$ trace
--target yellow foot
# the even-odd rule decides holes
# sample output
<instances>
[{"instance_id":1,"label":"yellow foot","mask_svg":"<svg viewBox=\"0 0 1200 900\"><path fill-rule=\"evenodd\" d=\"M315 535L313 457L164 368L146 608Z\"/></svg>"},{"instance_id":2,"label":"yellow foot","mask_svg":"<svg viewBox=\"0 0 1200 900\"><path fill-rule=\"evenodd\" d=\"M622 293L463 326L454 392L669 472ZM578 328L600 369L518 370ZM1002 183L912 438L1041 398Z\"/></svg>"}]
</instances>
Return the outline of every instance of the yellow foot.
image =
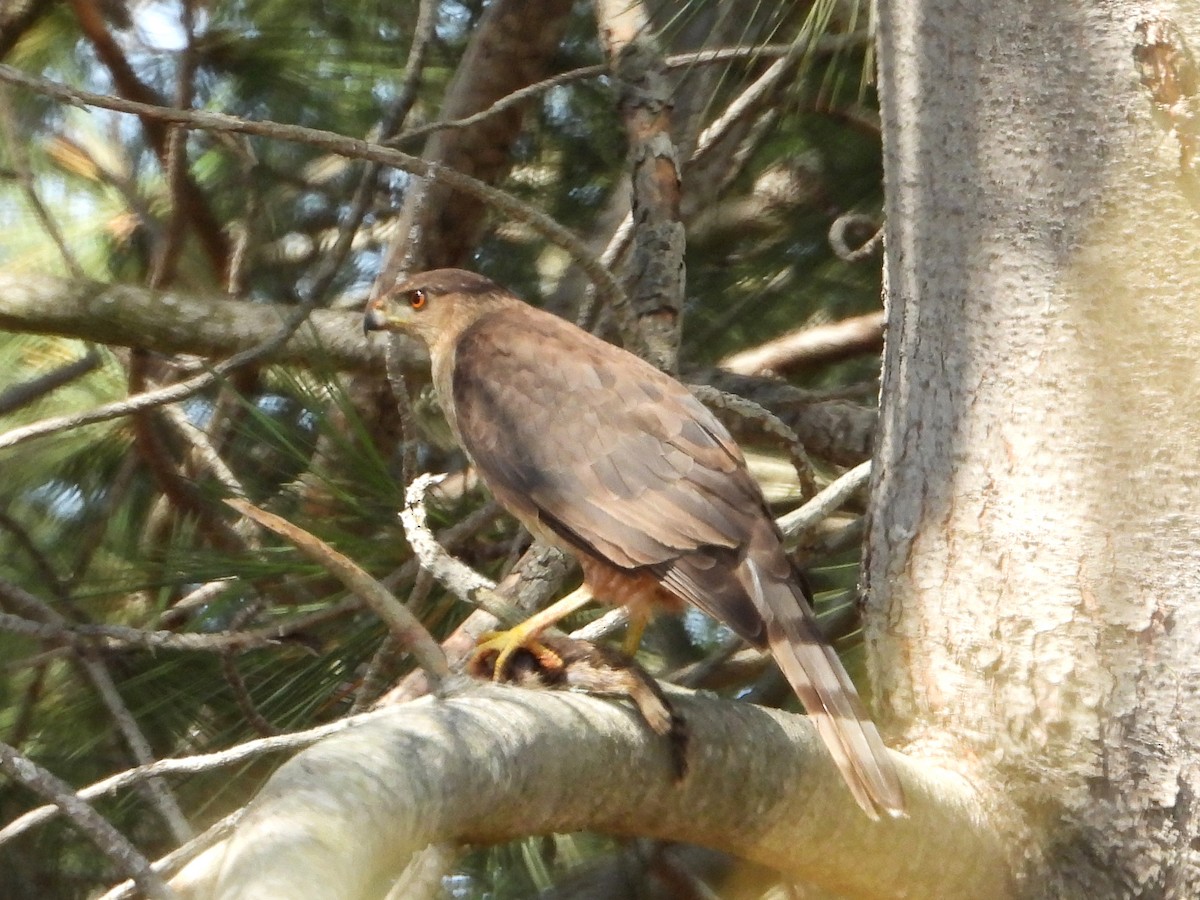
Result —
<instances>
[{"instance_id":1,"label":"yellow foot","mask_svg":"<svg viewBox=\"0 0 1200 900\"><path fill-rule=\"evenodd\" d=\"M537 667L546 671L562 670L564 663L562 657L537 639L542 628L530 628L527 622L504 631L484 633L479 640L468 664L468 670L474 674L481 676L489 674L493 681L507 681L515 655L522 651L532 656Z\"/></svg>"},{"instance_id":2,"label":"yellow foot","mask_svg":"<svg viewBox=\"0 0 1200 900\"><path fill-rule=\"evenodd\" d=\"M492 679L497 681L506 680L515 655L519 650L528 653L539 667L545 670L560 670L564 667L561 657L538 640L541 633L592 600L590 590L584 585L565 597L516 626L506 631L485 634L481 639L468 665L468 670L474 674L490 671Z\"/></svg>"}]
</instances>

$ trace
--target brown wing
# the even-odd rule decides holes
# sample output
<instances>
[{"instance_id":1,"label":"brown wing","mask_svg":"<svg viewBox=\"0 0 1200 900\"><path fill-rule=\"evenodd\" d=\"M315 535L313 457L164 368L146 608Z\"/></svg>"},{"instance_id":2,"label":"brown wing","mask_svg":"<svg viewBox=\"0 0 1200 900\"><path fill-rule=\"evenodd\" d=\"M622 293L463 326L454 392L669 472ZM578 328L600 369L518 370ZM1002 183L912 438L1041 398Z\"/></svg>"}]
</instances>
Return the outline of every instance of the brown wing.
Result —
<instances>
[{"instance_id":1,"label":"brown wing","mask_svg":"<svg viewBox=\"0 0 1200 900\"><path fill-rule=\"evenodd\" d=\"M757 520L766 515L759 490L746 470L740 450L717 419L680 384L641 360L549 314L528 306L501 310L477 320L458 340L453 378L453 398L460 440L497 498L528 524L535 520L558 537L624 569L651 567L673 590L758 644L766 643L762 620L734 579L703 578L706 562L735 560ZM680 558L693 561L671 576Z\"/></svg>"},{"instance_id":2,"label":"brown wing","mask_svg":"<svg viewBox=\"0 0 1200 900\"><path fill-rule=\"evenodd\" d=\"M512 307L482 317L464 332L457 345L452 387L459 438L497 498L532 528L549 530L561 540L621 568L652 571L665 587L717 618L754 643L768 646L811 716L857 801L870 814L903 812L903 793L886 749L833 650L825 643L760 493L732 439L712 414L681 385L641 360L533 307Z\"/></svg>"}]
</instances>

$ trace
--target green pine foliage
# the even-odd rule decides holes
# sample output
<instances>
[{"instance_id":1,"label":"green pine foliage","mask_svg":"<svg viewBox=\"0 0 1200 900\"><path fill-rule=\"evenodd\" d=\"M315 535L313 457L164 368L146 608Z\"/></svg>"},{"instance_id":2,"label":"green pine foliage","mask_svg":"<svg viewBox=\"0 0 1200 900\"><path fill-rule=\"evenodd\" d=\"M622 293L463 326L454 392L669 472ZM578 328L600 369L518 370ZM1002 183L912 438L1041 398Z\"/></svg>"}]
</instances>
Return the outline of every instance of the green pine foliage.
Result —
<instances>
[{"instance_id":1,"label":"green pine foliage","mask_svg":"<svg viewBox=\"0 0 1200 900\"><path fill-rule=\"evenodd\" d=\"M385 687L412 669L404 655L380 651L386 632L337 582L282 541L256 529L233 534L238 519L221 501L232 493L158 413L149 414L160 445L150 448L127 416L0 451L0 580L28 592L64 621L212 634L311 618L274 645L233 654L120 647L95 651L156 758L212 751L274 730L297 730L347 714L371 677ZM881 203L879 138L873 128L868 39L810 52L762 110L738 165L720 173L721 189L688 215L688 286L682 360L703 366L789 330L878 308L878 265L846 263L829 250L831 220L850 210L876 215ZM133 77L166 104L179 102L181 73L188 73L186 103L198 109L323 129L352 137L373 137L397 97L417 15L416 1L217 0L192 7L190 36L179 2L96 4ZM134 117L62 104L6 86L0 92L0 275L82 275L97 282L146 284L178 215L186 225L168 281L173 289L213 294L227 289L198 232L196 210L183 210L144 126ZM462 458L421 429L386 442L347 378L315 360L306 368L265 367L221 382L177 407L208 439L248 497L328 542L408 597L416 585L415 566L396 517L403 495L403 442L421 470L453 468ZM306 298L348 214L364 165L302 144L195 131L182 142L187 172L231 254L240 253L239 297L288 307ZM552 88L530 107L501 187L581 234L592 234L627 179L626 147L611 80L593 77ZM58 644L0 630L0 738L78 787L136 764L114 714L73 655ZM804 27L816 34L866 33L865 15L826 0L800 5L693 0L651 5L659 40L667 54L718 46L787 43ZM0 395L93 352L98 362L86 375L0 416L0 433L48 417L81 412L128 395L131 352L48 335L0 333ZM630 847L596 836L558 836L468 854L444 884L447 897L527 897ZM0 897L78 898L121 878L110 862L71 826L56 820L0 847ZM124 90L66 4L48 4L2 60L30 73L105 94ZM571 315L578 296L557 297L571 261L522 224L495 216L467 265ZM382 172L354 245L320 300L323 305L362 303L391 237L386 228L413 180L403 172ZM444 2L406 130L435 121L484 4ZM191 824L200 829L243 804L280 759L268 756L252 764L170 781ZM691 140L774 60L753 57L671 71L680 95L700 91ZM152 860L176 846L144 791L127 791L95 805ZM500 515L455 553L490 577L500 577L526 539ZM721 645L723 636L673 624L647 637L647 653L665 666L680 666ZM556 73L603 62L592 6L578 3L553 64ZM812 370L795 380L803 387L832 388L874 380L878 361L864 358ZM435 589L414 597L413 607L437 637L447 635L470 611ZM855 580L856 552L849 550L818 575L835 615ZM0 827L37 803L25 788L0 781ZM150 376L163 382L197 370L196 359L163 360L147 347ZM456 505L431 510L436 528L457 522L487 501L477 491ZM0 593L0 611L31 618ZM418 153L425 140L400 139L398 147ZM38 205L56 222L58 236L45 227ZM180 612L202 587L204 600Z\"/></svg>"}]
</instances>

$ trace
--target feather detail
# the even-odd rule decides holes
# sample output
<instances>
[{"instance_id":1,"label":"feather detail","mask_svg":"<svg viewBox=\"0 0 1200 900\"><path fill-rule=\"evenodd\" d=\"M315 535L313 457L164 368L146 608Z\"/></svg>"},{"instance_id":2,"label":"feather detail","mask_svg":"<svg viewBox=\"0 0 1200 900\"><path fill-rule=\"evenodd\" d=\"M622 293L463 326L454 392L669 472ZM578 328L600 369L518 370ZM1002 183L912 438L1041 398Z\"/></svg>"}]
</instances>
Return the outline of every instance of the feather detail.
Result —
<instances>
[{"instance_id":1,"label":"feather detail","mask_svg":"<svg viewBox=\"0 0 1200 900\"><path fill-rule=\"evenodd\" d=\"M898 775L874 723L869 718L853 684L832 647L826 641L795 581L779 581L765 576L753 557L748 556L738 568L738 576L765 620L768 645L778 665L805 708L859 806L875 820L883 813L893 817L905 815L905 799Z\"/></svg>"}]
</instances>

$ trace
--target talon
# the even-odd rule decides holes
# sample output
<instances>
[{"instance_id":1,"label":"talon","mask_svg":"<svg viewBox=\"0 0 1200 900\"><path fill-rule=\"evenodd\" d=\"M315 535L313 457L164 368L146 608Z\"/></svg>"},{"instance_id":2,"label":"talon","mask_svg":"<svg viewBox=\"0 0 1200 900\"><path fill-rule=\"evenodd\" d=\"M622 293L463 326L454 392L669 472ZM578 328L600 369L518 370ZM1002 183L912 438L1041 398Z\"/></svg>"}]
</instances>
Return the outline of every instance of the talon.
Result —
<instances>
[{"instance_id":1,"label":"talon","mask_svg":"<svg viewBox=\"0 0 1200 900\"><path fill-rule=\"evenodd\" d=\"M492 681L499 682L508 680L518 652L523 652L532 657L534 667L551 672L562 670L564 663L560 655L538 640L539 629L535 630L519 625L505 631L487 632L481 636L468 664L469 672L483 678L488 672Z\"/></svg>"}]
</instances>

